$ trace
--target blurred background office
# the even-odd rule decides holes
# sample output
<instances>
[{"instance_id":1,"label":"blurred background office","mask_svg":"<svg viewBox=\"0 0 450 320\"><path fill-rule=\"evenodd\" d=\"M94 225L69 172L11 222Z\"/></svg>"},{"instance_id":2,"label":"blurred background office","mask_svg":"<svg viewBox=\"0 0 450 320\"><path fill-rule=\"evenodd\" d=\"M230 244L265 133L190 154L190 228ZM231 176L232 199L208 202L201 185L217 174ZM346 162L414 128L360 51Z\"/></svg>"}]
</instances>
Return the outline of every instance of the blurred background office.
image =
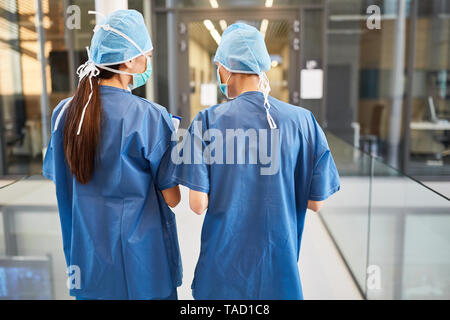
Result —
<instances>
[{"instance_id":1,"label":"blurred background office","mask_svg":"<svg viewBox=\"0 0 450 320\"><path fill-rule=\"evenodd\" d=\"M319 231L308 235L331 251L332 262L321 260L320 249L304 238L299 268L312 298L358 298L377 299L450 298L450 0L64 0L0 0L0 187L0 298L66 298L65 271L53 185L41 178L42 158L49 139L51 112L60 100L72 95L78 83L76 68L87 60L85 47L89 45L97 19L87 11L94 10L107 14L117 9L136 9L143 14L155 45L152 61L154 72L148 84L133 92L167 107L170 112L183 117L182 126L186 127L197 112L224 100L217 86L213 56L226 26L242 20L263 32L273 66L268 74L274 97L311 110L325 130L343 182L342 192L332 199L319 215L309 218ZM178 208L182 250L188 262L184 273L191 271L198 250L193 230L198 232L201 221L189 222L183 206ZM186 294L180 297L189 297L189 280L185 280ZM342 265L340 274L328 266Z\"/></svg>"},{"instance_id":2,"label":"blurred background office","mask_svg":"<svg viewBox=\"0 0 450 320\"><path fill-rule=\"evenodd\" d=\"M156 75L151 85L139 91L139 95L156 100L185 118L185 126L200 109L218 102L222 96L214 94L215 68L211 61L221 34L228 25L242 19L263 31L272 59L272 69L269 73L273 96L312 110L323 126L340 137L384 159L396 168L423 181L448 180L450 176L449 132L450 126L449 59L450 45L450 3L445 0L417 1L412 11L412 1L405 0L398 15L398 0L372 1L364 0L298 1L280 0L202 1L128 0L126 5L143 13L157 45L154 60ZM89 44L96 18L87 11L96 9L95 0L49 0L38 2L31 0L1 0L0 4L1 16L0 100L1 104L1 155L0 168L2 176L40 173L43 147L48 140L48 119L58 100L71 95L77 84L75 70L87 58L85 48ZM368 29L368 20L374 11L367 10L373 4L380 9L381 20L379 29ZM39 16L36 3L41 3ZM125 1L119 1L120 8Z\"/></svg>"}]
</instances>

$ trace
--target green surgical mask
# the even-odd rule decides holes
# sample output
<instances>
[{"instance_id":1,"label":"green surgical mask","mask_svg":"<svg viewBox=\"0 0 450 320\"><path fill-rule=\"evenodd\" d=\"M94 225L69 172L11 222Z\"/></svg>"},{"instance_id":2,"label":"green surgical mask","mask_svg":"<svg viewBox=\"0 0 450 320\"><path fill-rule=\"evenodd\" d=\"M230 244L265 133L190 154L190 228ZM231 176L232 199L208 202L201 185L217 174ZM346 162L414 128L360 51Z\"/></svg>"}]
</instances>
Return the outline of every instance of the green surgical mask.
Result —
<instances>
[{"instance_id":1,"label":"green surgical mask","mask_svg":"<svg viewBox=\"0 0 450 320\"><path fill-rule=\"evenodd\" d=\"M133 80L132 84L129 84L129 90L133 90L146 84L146 83L150 77L152 72L152 66L150 60L150 58L146 57L147 61L147 68L145 72L143 73L139 73L133 74Z\"/></svg>"},{"instance_id":2,"label":"green surgical mask","mask_svg":"<svg viewBox=\"0 0 450 320\"><path fill-rule=\"evenodd\" d=\"M228 80L230 79L231 75L231 73L227 80L225 84L224 85L221 81L219 70L219 69L221 66L220 64L217 69L217 78L219 86L219 87L221 91L227 98L228 99L230 99L228 95Z\"/></svg>"}]
</instances>

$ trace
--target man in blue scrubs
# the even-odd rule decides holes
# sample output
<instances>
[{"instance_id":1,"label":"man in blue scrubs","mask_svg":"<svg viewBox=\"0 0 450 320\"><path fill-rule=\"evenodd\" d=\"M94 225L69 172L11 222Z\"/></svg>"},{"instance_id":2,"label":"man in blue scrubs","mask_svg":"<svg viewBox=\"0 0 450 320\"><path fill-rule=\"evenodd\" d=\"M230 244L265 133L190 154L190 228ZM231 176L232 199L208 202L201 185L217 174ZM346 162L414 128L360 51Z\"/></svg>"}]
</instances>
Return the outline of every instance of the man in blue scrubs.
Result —
<instances>
[{"instance_id":1,"label":"man in blue scrubs","mask_svg":"<svg viewBox=\"0 0 450 320\"><path fill-rule=\"evenodd\" d=\"M182 143L174 178L177 182L190 188L190 206L193 211L200 214L207 210L201 236L201 250L192 285L194 299L302 299L302 289L297 265L305 216L307 208L318 211L326 198L340 189L339 176L324 134L311 112L303 108L286 103L269 96L270 87L265 72L269 70L271 62L262 36L257 29L242 23L230 25L224 33L214 60L218 68L217 72L220 89L231 101L213 106L198 113L186 134Z\"/></svg>"}]
</instances>

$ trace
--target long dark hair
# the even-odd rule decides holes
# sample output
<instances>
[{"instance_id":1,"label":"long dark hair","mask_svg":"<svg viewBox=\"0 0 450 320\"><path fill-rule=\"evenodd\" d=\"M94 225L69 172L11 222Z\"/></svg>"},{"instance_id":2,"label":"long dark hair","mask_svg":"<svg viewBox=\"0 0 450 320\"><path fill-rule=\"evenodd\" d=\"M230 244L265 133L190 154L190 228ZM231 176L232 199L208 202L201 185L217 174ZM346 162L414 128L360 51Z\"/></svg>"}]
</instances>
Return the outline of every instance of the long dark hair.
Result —
<instances>
[{"instance_id":1,"label":"long dark hair","mask_svg":"<svg viewBox=\"0 0 450 320\"><path fill-rule=\"evenodd\" d=\"M92 96L89 104L86 110L81 130L79 136L77 133L83 110L84 107L88 100L91 89L88 76L84 77L81 81L66 111L64 131L64 151L65 157L71 172L81 184L87 184L91 179L94 171L97 145L100 141L102 108L101 107L101 100L99 92L99 79L111 79L116 73L98 68L101 70L97 77L92 77ZM109 67L118 70L120 65L114 65Z\"/></svg>"}]
</instances>

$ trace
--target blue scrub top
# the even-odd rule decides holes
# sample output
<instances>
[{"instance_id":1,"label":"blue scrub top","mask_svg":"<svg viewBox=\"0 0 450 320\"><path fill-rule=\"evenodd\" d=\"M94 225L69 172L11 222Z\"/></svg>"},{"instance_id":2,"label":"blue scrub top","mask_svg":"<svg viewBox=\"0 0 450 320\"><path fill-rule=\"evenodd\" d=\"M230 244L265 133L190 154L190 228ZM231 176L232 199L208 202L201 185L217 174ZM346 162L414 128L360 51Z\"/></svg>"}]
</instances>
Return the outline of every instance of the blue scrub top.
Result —
<instances>
[{"instance_id":1,"label":"blue scrub top","mask_svg":"<svg viewBox=\"0 0 450 320\"><path fill-rule=\"evenodd\" d=\"M247 152L246 160L240 164L218 164L206 159L205 149L216 138L204 133L209 129L220 130L224 141L231 142L226 135L226 129L267 129L267 136L271 135L264 108L264 98L261 92L252 91L243 93L234 100L200 111L186 134L180 153L186 160L186 146L190 143L191 159L177 165L174 174L175 180L191 189L209 194L209 206L204 221L201 237L201 249L192 285L194 299L302 299L301 282L297 265L308 200L321 201L340 189L339 176L324 134L310 111L269 97L271 113L279 129L280 144L273 143L273 152L279 152L279 170L273 175L261 175L261 168L269 166L259 162L251 163L248 152L250 143L241 144L241 151L235 138L236 154ZM199 129L194 128L195 121L200 121ZM195 157L202 160L195 163ZM225 154L227 148L223 142Z\"/></svg>"},{"instance_id":2,"label":"blue scrub top","mask_svg":"<svg viewBox=\"0 0 450 320\"><path fill-rule=\"evenodd\" d=\"M43 175L55 182L62 230L64 250L67 266L78 266L81 276L81 288L72 288L69 295L92 299L149 299L169 296L175 287L181 285L182 270L177 236L175 216L165 202L160 191L177 185L172 178L174 167L170 157L172 147L171 136L174 129L168 113L165 108L134 95L123 89L107 86L100 86L102 109L101 139L97 149L96 167L91 181L87 185L80 184L70 172L64 156L63 137L65 114L61 118L57 131L53 132L54 123L66 100L61 101L52 114L52 133L43 167Z\"/></svg>"}]
</instances>

